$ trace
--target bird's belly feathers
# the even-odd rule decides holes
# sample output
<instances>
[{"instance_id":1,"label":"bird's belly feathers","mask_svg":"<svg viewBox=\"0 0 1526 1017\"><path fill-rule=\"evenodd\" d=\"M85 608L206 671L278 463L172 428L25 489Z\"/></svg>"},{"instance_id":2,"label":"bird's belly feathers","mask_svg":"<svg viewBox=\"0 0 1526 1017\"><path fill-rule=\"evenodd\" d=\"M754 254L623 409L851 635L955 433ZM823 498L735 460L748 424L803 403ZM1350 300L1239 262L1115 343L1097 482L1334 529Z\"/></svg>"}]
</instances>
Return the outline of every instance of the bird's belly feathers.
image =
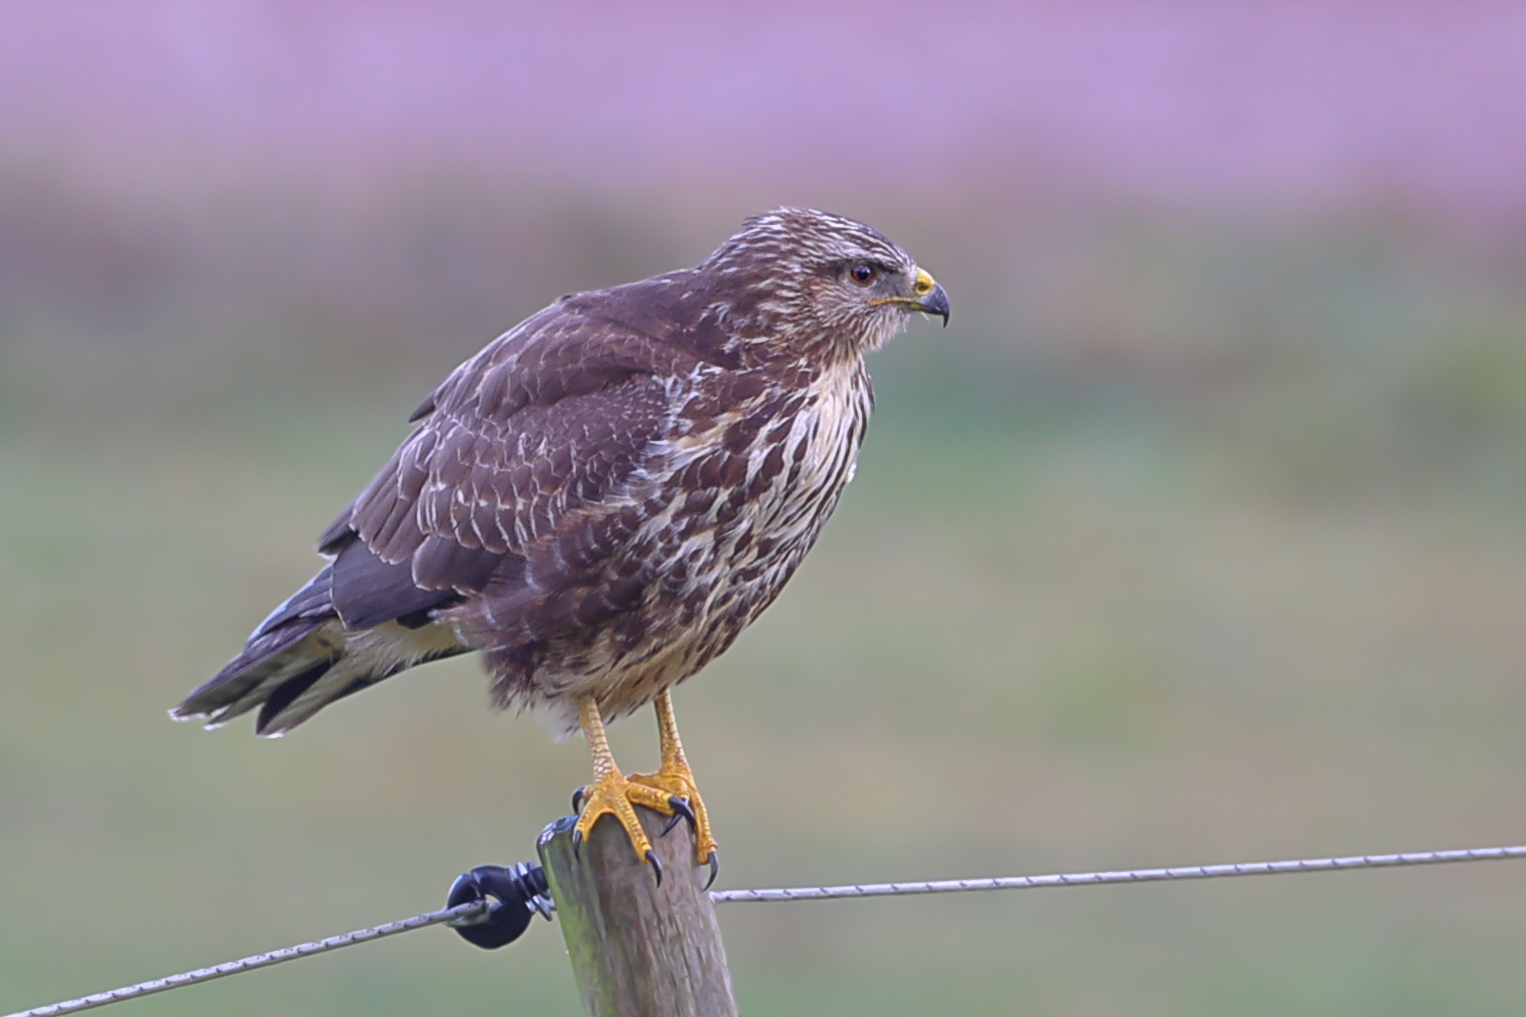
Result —
<instances>
[{"instance_id":1,"label":"bird's belly feathers","mask_svg":"<svg viewBox=\"0 0 1526 1017\"><path fill-rule=\"evenodd\" d=\"M759 419L742 411L717 415L711 427L697 428L676 446L661 493L643 505L646 520L634 552L653 579L639 608L587 638L564 641L525 685L510 696L529 706L550 706L568 731L576 728L570 697L594 692L606 717L625 715L652 701L663 690L692 675L728 647L740 632L774 600L812 545L852 474L872 403L867 376L857 362L837 373L825 372L797 395L795 413Z\"/></svg>"}]
</instances>

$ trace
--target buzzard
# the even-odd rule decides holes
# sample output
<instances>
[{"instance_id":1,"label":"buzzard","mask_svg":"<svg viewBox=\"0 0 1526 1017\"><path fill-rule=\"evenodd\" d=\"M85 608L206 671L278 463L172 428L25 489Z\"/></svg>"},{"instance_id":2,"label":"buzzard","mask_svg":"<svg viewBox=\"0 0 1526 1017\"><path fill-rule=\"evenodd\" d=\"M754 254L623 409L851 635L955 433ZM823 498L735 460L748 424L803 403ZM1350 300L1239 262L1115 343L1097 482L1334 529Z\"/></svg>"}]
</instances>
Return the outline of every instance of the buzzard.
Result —
<instances>
[{"instance_id":1,"label":"buzzard","mask_svg":"<svg viewBox=\"0 0 1526 1017\"><path fill-rule=\"evenodd\" d=\"M280 736L327 705L418 664L475 650L483 654L495 706L542 710L566 733L581 729L592 751L594 780L577 795L576 844L606 812L618 818L637 852L661 872L631 805L641 804L694 827L697 861L716 867L716 843L679 739L670 691L720 653L773 601L812 545L851 476L874 400L862 357L904 327L913 311L949 318L947 294L903 250L863 223L813 210L782 208L752 217L700 265L622 286L565 296L507 332L453 371L409 418L418 424L382 469L322 534L317 548L329 563L254 629L241 653L171 711L176 719L202 718L212 727L257 708L256 733ZM654 703L660 730L660 768L653 774L622 775L608 747L603 724Z\"/></svg>"}]
</instances>

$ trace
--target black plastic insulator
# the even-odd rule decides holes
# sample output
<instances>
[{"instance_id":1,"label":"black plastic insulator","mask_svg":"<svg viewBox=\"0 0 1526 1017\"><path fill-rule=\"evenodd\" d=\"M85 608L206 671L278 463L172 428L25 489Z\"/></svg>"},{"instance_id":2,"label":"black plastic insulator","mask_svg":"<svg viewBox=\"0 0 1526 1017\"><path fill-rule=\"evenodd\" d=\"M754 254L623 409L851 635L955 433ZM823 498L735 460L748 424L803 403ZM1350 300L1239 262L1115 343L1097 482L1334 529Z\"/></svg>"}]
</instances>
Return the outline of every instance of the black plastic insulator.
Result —
<instances>
[{"instance_id":1,"label":"black plastic insulator","mask_svg":"<svg viewBox=\"0 0 1526 1017\"><path fill-rule=\"evenodd\" d=\"M458 877L451 886L446 903L447 908L492 898L496 900L484 915L449 925L465 940L484 949L494 949L507 945L520 937L527 928L533 915L538 912L550 918L549 888L542 866L530 863L517 863L508 867L488 865L479 866Z\"/></svg>"}]
</instances>

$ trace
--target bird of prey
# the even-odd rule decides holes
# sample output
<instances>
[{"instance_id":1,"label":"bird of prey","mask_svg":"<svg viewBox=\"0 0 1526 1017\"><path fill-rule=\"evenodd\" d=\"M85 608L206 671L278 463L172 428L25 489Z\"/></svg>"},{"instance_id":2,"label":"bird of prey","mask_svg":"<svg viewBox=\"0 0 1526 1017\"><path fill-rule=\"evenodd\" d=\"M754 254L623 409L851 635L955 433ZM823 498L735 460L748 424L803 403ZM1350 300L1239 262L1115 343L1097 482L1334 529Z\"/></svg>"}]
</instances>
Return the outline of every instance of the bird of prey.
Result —
<instances>
[{"instance_id":1,"label":"bird of prey","mask_svg":"<svg viewBox=\"0 0 1526 1017\"><path fill-rule=\"evenodd\" d=\"M568 295L511 329L453 371L411 415L417 425L383 468L322 534L317 547L329 563L254 629L241 653L173 709L172 716L217 725L257 707L256 733L281 735L331 703L421 663L476 650L483 654L495 706L542 710L566 733L581 729L592 752L594 780L578 795L575 845L605 813L617 817L637 853L661 872L632 804L688 820L695 833L697 862L716 867L716 842L680 743L670 691L720 653L774 600L814 542L851 477L873 402L863 356L902 329L915 311L949 319L945 290L896 245L863 223L814 210L782 208L755 216L699 265L618 287ZM603 724L651 703L658 714L661 763L656 773L623 775L608 748Z\"/></svg>"}]
</instances>

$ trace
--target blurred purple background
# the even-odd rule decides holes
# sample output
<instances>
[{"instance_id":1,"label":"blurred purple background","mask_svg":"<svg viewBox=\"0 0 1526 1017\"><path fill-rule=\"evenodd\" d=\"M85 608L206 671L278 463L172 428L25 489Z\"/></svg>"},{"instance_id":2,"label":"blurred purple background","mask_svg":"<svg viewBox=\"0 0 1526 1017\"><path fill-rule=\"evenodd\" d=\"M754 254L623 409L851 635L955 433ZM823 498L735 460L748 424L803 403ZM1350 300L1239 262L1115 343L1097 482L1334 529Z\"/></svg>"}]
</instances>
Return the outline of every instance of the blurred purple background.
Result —
<instances>
[{"instance_id":1,"label":"blurred purple background","mask_svg":"<svg viewBox=\"0 0 1526 1017\"><path fill-rule=\"evenodd\" d=\"M765 5L436 2L7 2L0 40L0 131L5 159L50 172L96 176L168 174L177 179L341 174L358 186L391 169L458 160L536 177L618 189L661 180L718 187L718 181L827 180L836 192L900 190L910 201L965 186L1209 205L1406 205L1469 213L1518 212L1526 198L1526 11L1519 3L1331 0L1264 4L1186 0L1008 3L778 2Z\"/></svg>"}]
</instances>

